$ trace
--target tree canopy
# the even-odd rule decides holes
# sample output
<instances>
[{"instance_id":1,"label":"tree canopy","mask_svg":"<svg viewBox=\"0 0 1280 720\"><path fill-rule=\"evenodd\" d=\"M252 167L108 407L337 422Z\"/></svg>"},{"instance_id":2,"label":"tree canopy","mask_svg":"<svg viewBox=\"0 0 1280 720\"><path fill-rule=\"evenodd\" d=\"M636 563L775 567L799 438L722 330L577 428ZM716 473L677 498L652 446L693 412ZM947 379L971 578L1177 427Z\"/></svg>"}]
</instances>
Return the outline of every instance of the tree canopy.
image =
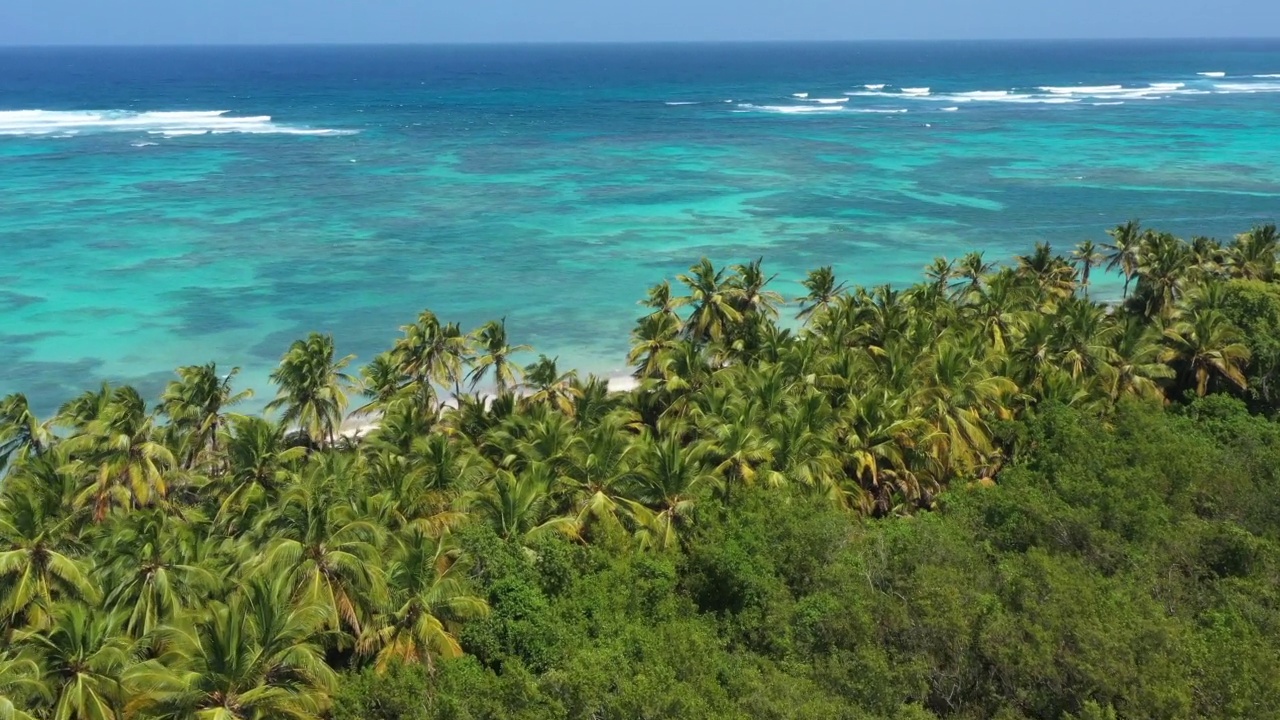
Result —
<instances>
[{"instance_id":1,"label":"tree canopy","mask_svg":"<svg viewBox=\"0 0 1280 720\"><path fill-rule=\"evenodd\" d=\"M153 405L133 387L102 384L41 419L20 393L0 401L0 720L203 718L217 720L431 718L983 718L1068 720L1274 717L1280 707L1280 396L1280 294L1275 227L1257 227L1226 243L1149 231L1133 221L1063 254L1044 242L1001 266L976 253L932 262L918 285L861 287L822 267L800 281L807 295L786 300L760 259L721 267L707 259L650 290L632 336L633 389L618 392L514 341L503 319L468 332L426 310L354 377L331 336L313 334L285 350L264 415L235 411L251 394L214 363L181 368ZM1123 275L1123 298L1108 305L1089 287L1107 272ZM350 413L373 425L344 425Z\"/></svg>"}]
</instances>

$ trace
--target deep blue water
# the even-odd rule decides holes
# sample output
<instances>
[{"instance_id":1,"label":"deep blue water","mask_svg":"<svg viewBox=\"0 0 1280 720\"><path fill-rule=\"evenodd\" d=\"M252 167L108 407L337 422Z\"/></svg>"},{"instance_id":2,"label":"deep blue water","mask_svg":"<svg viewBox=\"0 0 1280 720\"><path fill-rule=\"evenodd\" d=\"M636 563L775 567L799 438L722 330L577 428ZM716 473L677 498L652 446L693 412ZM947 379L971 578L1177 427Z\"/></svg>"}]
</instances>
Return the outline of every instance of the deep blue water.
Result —
<instances>
[{"instance_id":1,"label":"deep blue water","mask_svg":"<svg viewBox=\"0 0 1280 720\"><path fill-rule=\"evenodd\" d=\"M878 44L70 49L0 49L0 387L0 394L25 390L43 410L104 379L135 382L155 392L176 365L210 361L239 366L265 402L267 375L289 342L313 329L333 331L341 347L367 360L424 306L468 326L506 315L513 336L588 372L622 373L628 333L646 287L706 255L722 263L763 256L788 293L808 268L828 263L856 283L912 282L932 257L981 249L999 260L1045 239L1064 249L1132 216L1179 233L1227 236L1280 215L1280 41L897 43Z\"/></svg>"}]
</instances>

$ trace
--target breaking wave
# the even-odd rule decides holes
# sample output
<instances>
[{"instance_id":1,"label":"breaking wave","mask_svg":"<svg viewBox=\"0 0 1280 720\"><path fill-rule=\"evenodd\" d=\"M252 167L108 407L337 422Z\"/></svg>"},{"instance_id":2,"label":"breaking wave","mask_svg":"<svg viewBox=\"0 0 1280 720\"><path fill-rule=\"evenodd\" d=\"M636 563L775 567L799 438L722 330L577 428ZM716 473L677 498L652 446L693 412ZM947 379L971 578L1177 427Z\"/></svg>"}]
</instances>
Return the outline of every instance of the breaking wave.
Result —
<instances>
[{"instance_id":1,"label":"breaking wave","mask_svg":"<svg viewBox=\"0 0 1280 720\"><path fill-rule=\"evenodd\" d=\"M821 105L801 105L791 106L769 105L762 106L746 103L737 105L740 110L788 114L820 113L839 112L843 109L839 106Z\"/></svg>"},{"instance_id":2,"label":"breaking wave","mask_svg":"<svg viewBox=\"0 0 1280 720\"><path fill-rule=\"evenodd\" d=\"M1216 83L1214 86L1216 92L1220 94L1230 94L1237 93L1242 94L1271 93L1280 92L1280 83Z\"/></svg>"},{"instance_id":3,"label":"breaking wave","mask_svg":"<svg viewBox=\"0 0 1280 720\"><path fill-rule=\"evenodd\" d=\"M16 110L12 111L0 111L0 135L68 137L84 134L119 132L139 133L167 137L175 137L214 134L276 134L322 136L351 135L357 131L302 127L275 123L270 116L232 117L228 111L159 111L153 112Z\"/></svg>"},{"instance_id":4,"label":"breaking wave","mask_svg":"<svg viewBox=\"0 0 1280 720\"><path fill-rule=\"evenodd\" d=\"M895 114L910 111L904 105L923 103L936 105L938 111L955 112L962 107L996 107L1003 104L1013 104L1091 107L1111 107L1208 95L1280 93L1280 74L1259 75L1230 82L1217 82L1205 79L1165 80L1153 82L1086 85L1048 85L980 90L903 87L890 84L857 86L863 88L844 92L841 97L815 97L807 93L792 93L787 104L764 104L738 103L734 112L790 114L854 113Z\"/></svg>"}]
</instances>

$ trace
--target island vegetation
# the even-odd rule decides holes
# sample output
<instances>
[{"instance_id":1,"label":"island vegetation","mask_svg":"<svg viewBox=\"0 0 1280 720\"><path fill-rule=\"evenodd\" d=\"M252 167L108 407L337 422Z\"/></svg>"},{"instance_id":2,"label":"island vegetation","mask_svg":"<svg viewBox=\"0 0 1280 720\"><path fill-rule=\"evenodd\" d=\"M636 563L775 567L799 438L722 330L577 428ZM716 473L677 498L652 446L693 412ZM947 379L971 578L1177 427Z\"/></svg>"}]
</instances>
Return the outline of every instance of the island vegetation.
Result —
<instances>
[{"instance_id":1,"label":"island vegetation","mask_svg":"<svg viewBox=\"0 0 1280 720\"><path fill-rule=\"evenodd\" d=\"M823 267L804 279L805 297L784 300L759 261L721 268L706 260L650 290L631 342L636 388L612 393L604 379L579 376L511 341L501 320L469 332L426 311L357 373L326 334L299 340L282 357L266 414L239 414L236 375L210 364L182 368L153 405L132 387L106 385L70 400L50 418L36 417L21 394L3 399L0 421L0 720L522 718L966 718L1112 720L1116 718L1263 718L1280 716L1280 333L1276 227L1258 227L1225 243L1148 231L1131 222L1062 256L1045 243L1003 265L975 253L933 263L913 287L851 287ZM1123 276L1123 296L1108 305L1089 295L1101 272ZM350 414L377 418L376 428L353 435L342 424Z\"/></svg>"}]
</instances>

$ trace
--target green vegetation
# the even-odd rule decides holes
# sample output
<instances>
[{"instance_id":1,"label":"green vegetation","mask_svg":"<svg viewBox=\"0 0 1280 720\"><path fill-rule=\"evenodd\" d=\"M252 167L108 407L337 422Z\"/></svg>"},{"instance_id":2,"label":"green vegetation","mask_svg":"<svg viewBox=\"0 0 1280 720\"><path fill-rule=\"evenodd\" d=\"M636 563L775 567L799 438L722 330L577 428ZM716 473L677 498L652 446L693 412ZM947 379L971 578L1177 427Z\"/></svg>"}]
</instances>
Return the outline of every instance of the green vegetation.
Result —
<instances>
[{"instance_id":1,"label":"green vegetation","mask_svg":"<svg viewBox=\"0 0 1280 720\"><path fill-rule=\"evenodd\" d=\"M758 262L721 269L705 260L649 292L630 353L638 388L619 394L542 356L524 367L502 321L469 333L426 312L353 380L329 336L313 335L290 346L277 371L269 418L233 413L246 395L214 364L182 368L153 408L133 388L104 386L70 401L48 422L34 416L21 394L0 402L0 719L516 719L525 718L981 718L1065 720L1280 717L1280 423L1280 295L1275 227L1259 227L1224 246L1201 237L1189 243L1127 223L1104 246L1086 242L1065 258L1044 245L1000 268L976 254L933 263L913 288L847 288L825 267L803 281L808 294L788 307ZM1113 308L1089 299L1089 281L1108 271L1124 274L1125 300ZM349 409L379 415L378 427L359 438L341 431ZM780 326L781 313L799 314L800 330Z\"/></svg>"}]
</instances>

